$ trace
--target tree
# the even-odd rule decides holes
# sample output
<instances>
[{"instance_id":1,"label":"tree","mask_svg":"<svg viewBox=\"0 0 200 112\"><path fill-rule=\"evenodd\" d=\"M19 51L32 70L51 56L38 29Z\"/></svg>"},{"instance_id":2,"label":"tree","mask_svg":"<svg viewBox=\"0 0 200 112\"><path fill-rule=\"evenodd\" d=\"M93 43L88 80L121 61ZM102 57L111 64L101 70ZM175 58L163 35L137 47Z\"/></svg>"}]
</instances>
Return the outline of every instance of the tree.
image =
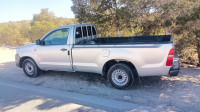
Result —
<instances>
[{"instance_id":1,"label":"tree","mask_svg":"<svg viewBox=\"0 0 200 112\"><path fill-rule=\"evenodd\" d=\"M4 23L0 25L1 29L0 27L1 31L0 32L1 32L0 35L1 40L1 44L12 45L22 45L25 40L28 40L21 34L20 30L22 26L16 22L7 22L9 23Z\"/></svg>"},{"instance_id":2,"label":"tree","mask_svg":"<svg viewBox=\"0 0 200 112\"><path fill-rule=\"evenodd\" d=\"M33 19L31 23L31 26L33 26L35 22L40 21L54 22L56 18L56 17L54 13L49 11L48 8L44 8L46 9L41 9L41 12L38 14L33 14Z\"/></svg>"},{"instance_id":3,"label":"tree","mask_svg":"<svg viewBox=\"0 0 200 112\"><path fill-rule=\"evenodd\" d=\"M116 27L115 32L118 32L118 36L121 36L121 31L129 25L131 17L128 7L126 3L126 0L72 0L74 5L72 6L72 10L80 23L93 23L98 25L99 27L100 33L102 32L106 32L112 30ZM112 29L109 27L113 27L113 28Z\"/></svg>"},{"instance_id":4,"label":"tree","mask_svg":"<svg viewBox=\"0 0 200 112\"><path fill-rule=\"evenodd\" d=\"M185 32L187 33L183 33L188 37L190 38L185 38L186 41L191 45L196 47L196 51L198 56L198 63L200 63L200 25L199 27L200 21L200 2L198 2L189 10L187 10L187 13L182 14L178 16L176 21L177 27L175 31L177 32L174 32L178 35L184 34L180 32ZM197 65L200 66L200 64Z\"/></svg>"},{"instance_id":5,"label":"tree","mask_svg":"<svg viewBox=\"0 0 200 112\"><path fill-rule=\"evenodd\" d=\"M70 18L55 17L54 13L53 12L49 12L48 9L41 9L41 12L38 14L34 14L33 16L33 20L27 21L29 20L25 20L14 22L0 23L0 45L4 45L2 44L9 45L18 45L18 46L32 42L32 43L36 41L35 40L40 38L46 34L47 32L56 27L66 25L78 23L76 21L76 19Z\"/></svg>"},{"instance_id":6,"label":"tree","mask_svg":"<svg viewBox=\"0 0 200 112\"><path fill-rule=\"evenodd\" d=\"M200 60L200 45L199 38L200 34L199 29L199 15L200 13L198 9L200 5L200 0L138 0L140 1L132 0L73 0L73 5L72 10L79 22L84 23L93 23L97 24L101 36L111 36L116 35L111 32L118 32L118 36L123 33L123 36L138 35L152 35L169 34L173 34L176 45L176 52L178 52L181 57L187 59L187 60L191 58L191 56L186 54L192 53L193 62L196 59ZM186 50L195 47L196 51L190 50ZM194 53L198 53L198 58L195 58L196 54Z\"/></svg>"},{"instance_id":7,"label":"tree","mask_svg":"<svg viewBox=\"0 0 200 112\"><path fill-rule=\"evenodd\" d=\"M31 42L35 42L35 40L39 39L52 29L56 27L65 25L74 24L76 23L76 20L74 19L65 18L59 17L59 18L55 16L53 12L51 12L47 9L41 9L41 12L39 14L35 14L33 15L33 19L31 23L31 30L29 31L30 39Z\"/></svg>"}]
</instances>

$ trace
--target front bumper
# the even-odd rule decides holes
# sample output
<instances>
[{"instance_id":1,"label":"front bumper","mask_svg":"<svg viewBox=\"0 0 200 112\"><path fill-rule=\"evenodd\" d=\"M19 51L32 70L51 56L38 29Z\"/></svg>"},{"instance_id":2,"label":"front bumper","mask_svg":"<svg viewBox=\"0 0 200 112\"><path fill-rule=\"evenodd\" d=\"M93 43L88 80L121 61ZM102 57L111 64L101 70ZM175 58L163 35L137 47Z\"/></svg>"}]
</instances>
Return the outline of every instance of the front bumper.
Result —
<instances>
[{"instance_id":1,"label":"front bumper","mask_svg":"<svg viewBox=\"0 0 200 112\"><path fill-rule=\"evenodd\" d=\"M15 56L15 62L17 67L20 67L20 57L17 53Z\"/></svg>"},{"instance_id":2,"label":"front bumper","mask_svg":"<svg viewBox=\"0 0 200 112\"><path fill-rule=\"evenodd\" d=\"M172 67L171 67L169 72L169 76L177 76L179 72L180 68L180 63L179 58L177 54L175 54L174 57L174 63Z\"/></svg>"}]
</instances>

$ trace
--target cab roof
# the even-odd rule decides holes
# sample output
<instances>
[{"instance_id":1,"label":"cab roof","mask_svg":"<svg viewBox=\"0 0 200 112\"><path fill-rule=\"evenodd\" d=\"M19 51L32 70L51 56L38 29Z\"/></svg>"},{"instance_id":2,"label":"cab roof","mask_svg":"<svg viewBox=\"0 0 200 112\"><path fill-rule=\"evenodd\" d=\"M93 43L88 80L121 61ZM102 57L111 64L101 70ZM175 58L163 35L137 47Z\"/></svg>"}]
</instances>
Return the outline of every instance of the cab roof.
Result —
<instances>
[{"instance_id":1,"label":"cab roof","mask_svg":"<svg viewBox=\"0 0 200 112\"><path fill-rule=\"evenodd\" d=\"M73 25L68 25L56 27L55 29L58 29L67 27L71 27L76 26L74 27L83 26L94 26L94 24L71 24Z\"/></svg>"}]
</instances>

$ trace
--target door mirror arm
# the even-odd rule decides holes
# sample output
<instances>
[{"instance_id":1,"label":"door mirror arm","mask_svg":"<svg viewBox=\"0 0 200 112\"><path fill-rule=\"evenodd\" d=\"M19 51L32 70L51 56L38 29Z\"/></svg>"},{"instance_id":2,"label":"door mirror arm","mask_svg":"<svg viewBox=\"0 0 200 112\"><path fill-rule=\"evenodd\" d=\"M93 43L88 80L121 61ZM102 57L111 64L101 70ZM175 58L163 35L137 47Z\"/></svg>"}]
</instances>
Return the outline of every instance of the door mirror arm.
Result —
<instances>
[{"instance_id":1,"label":"door mirror arm","mask_svg":"<svg viewBox=\"0 0 200 112\"><path fill-rule=\"evenodd\" d=\"M42 41L39 39L35 41L36 45L43 45L43 41Z\"/></svg>"}]
</instances>

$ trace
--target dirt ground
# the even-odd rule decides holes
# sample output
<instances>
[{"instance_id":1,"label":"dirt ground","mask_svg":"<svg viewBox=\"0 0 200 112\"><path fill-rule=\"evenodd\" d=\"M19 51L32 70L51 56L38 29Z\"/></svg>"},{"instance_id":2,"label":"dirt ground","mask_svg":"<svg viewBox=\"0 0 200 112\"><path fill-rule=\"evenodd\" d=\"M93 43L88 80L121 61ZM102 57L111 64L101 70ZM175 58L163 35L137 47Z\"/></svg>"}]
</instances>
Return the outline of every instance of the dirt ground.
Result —
<instances>
[{"instance_id":1,"label":"dirt ground","mask_svg":"<svg viewBox=\"0 0 200 112\"><path fill-rule=\"evenodd\" d=\"M84 94L91 95L123 101L136 103L137 104L151 107L164 109L168 111L191 112L200 112L200 69L196 68L181 68L179 75L175 77L162 76L161 78L157 77L146 77L142 78L142 85L136 80L132 88L125 90L118 90L114 88L107 82L106 78L102 77L98 74L75 72L77 73L63 72L59 72L49 71L42 74L38 77L34 78L30 78L24 75L23 70L15 66L14 57L15 53L15 49L7 48L0 48L0 78L2 79L14 81L21 82L25 84L30 84L44 87L53 88L65 91L75 92Z\"/></svg>"}]
</instances>

